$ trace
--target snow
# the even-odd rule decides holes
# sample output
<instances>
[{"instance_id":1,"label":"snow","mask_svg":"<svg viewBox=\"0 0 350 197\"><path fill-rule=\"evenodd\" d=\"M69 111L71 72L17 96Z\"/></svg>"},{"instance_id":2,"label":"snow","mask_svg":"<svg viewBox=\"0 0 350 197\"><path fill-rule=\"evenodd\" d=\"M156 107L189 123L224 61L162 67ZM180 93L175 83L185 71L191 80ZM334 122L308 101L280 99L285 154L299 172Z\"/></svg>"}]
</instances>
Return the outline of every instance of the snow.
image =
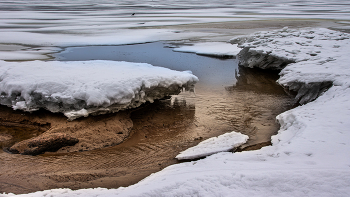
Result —
<instances>
[{"instance_id":1,"label":"snow","mask_svg":"<svg viewBox=\"0 0 350 197\"><path fill-rule=\"evenodd\" d=\"M290 59L296 62L283 69L278 83L287 86L296 82L307 83L329 81L334 85L314 101L280 114L277 118L281 126L278 134L272 137L272 146L265 147L260 150L235 153L218 153L197 161L182 163L170 166L159 172L151 175L137 184L125 188L111 189L98 188L73 191L69 189L56 189L20 195L24 196L255 196L350 196L350 105L349 34L342 33L321 28L296 30L288 28L276 31L263 32L243 37L253 40L241 46L250 46L258 53L265 53ZM346 22L350 20L349 1L342 0L328 1L296 1L292 0L261 2L251 0L247 1L154 1L133 2L133 6L122 5L126 1L111 1L106 0L103 5L89 3L87 11L61 10L55 8L51 1L34 1L30 3L22 1L1 2L0 19L0 43L19 45L50 46L106 45L125 44L206 36L219 36L215 34L182 31L167 29L156 29L156 26L229 21L283 19L340 19ZM64 102L71 104L75 103L75 97L96 104L107 104L115 101L105 93L107 89L97 89L103 86L117 93L120 83L110 76L122 70L114 67L122 66L146 68L155 77L151 70L160 71L161 69L142 64L100 61L66 63L50 62L0 62L1 91L24 94L24 98L10 99L8 104L16 108L35 110L31 104L31 92L36 91L55 101L56 97L48 95L56 94ZM61 50L53 48L42 53L0 50L0 60L46 59L45 54ZM131 83L128 90L122 89L123 95L129 95L124 102L140 92L140 80L125 80ZM97 73L99 80L92 80L93 64L114 72ZM84 116L90 111L84 108L64 112L70 116ZM149 83L173 80L178 81L171 77L162 79L149 76ZM52 6L53 10L37 10L31 5ZM60 6L68 8L72 5L72 1L60 1ZM59 68L64 67L72 71L58 76ZM176 72L175 76L184 75L195 81L194 75ZM42 82L36 75L40 74L48 74ZM82 1L75 1L73 7L78 8ZM129 15L136 10L141 12L132 17ZM78 90L88 90L88 94L84 95ZM104 85L117 82L116 87ZM13 196L13 194L0 194L0 196ZM210 50L211 55L220 51ZM43 72L48 68L54 72ZM1 101L7 99L3 93ZM216 6L225 8L209 9ZM202 48L195 45L196 51ZM27 72L35 74L32 78ZM34 67L41 71L34 72Z\"/></svg>"},{"instance_id":2,"label":"snow","mask_svg":"<svg viewBox=\"0 0 350 197\"><path fill-rule=\"evenodd\" d=\"M186 52L195 53L199 55L213 56L220 57L236 57L236 56L241 50L241 48L237 48L237 44L233 44L221 42L207 42L205 43L196 43L191 46L182 46L178 48L173 49L173 51L182 52Z\"/></svg>"},{"instance_id":3,"label":"snow","mask_svg":"<svg viewBox=\"0 0 350 197\"><path fill-rule=\"evenodd\" d=\"M260 2L253 1L227 0L223 1L209 0L204 2L195 0L181 1L177 0L157 1L120 1L104 0L99 2L71 1L63 0L58 4L52 0L44 1L32 0L30 4L21 0L15 1L2 1L0 13L0 43L23 45L64 47L69 46L104 45L114 45L140 43L164 40L173 40L195 38L210 38L230 35L227 30L222 33L203 32L196 32L176 29L175 25L188 25L202 23L232 22L258 20L285 19L303 19L350 20L349 2L344 0L324 1L311 1L303 2L291 0ZM22 60L16 53L12 54L6 53L1 55L0 49L0 59L5 60ZM47 59L43 56L25 57L34 60L36 59ZM174 27L174 29L164 29L164 26ZM136 15L131 16L132 12ZM339 24L342 26L347 24ZM51 52L55 52L54 48Z\"/></svg>"},{"instance_id":4,"label":"snow","mask_svg":"<svg viewBox=\"0 0 350 197\"><path fill-rule=\"evenodd\" d=\"M28 111L33 111L44 108L53 112L62 112L71 120L83 116L87 116L90 114L98 114L118 111L122 109L137 107L148 101L152 103L154 99L159 99L172 94L178 94L183 88L190 89L199 79L188 71L181 72L159 67L155 67L149 64L143 63L135 63L111 61L96 61L78 61L70 62L48 61L8 62L0 61L0 90L1 94L0 101L1 104L10 106L14 109L18 109Z\"/></svg>"},{"instance_id":5,"label":"snow","mask_svg":"<svg viewBox=\"0 0 350 197\"><path fill-rule=\"evenodd\" d=\"M320 81L324 73L328 73L326 80L332 80L334 85L314 101L285 112L279 115L277 119L281 125L278 134L272 137L272 146L263 147L259 150L234 153L226 152L218 153L197 161L186 162L170 166L159 172L148 177L136 184L125 188L111 189L98 188L73 191L69 189L60 189L41 191L21 196L41 196L45 195L62 196L350 196L350 159L349 155L350 145L350 90L349 86L350 78L345 76L349 75L348 63L349 57L344 55L344 51L350 48L348 41L350 34L342 34L343 40L331 39L332 35L339 37L338 32L322 29L305 30L303 28L300 32L310 32L310 45L322 42L322 50L318 55L321 60L332 56L333 60L315 65L308 62L317 62L314 56L308 56L304 50L310 49L296 46L301 51L292 57L299 61L286 67L282 72L282 76L279 81L286 84L291 81L298 80L303 82L314 81ZM281 41L277 32L289 31L296 35L299 30L284 30L275 31L275 36L269 36L269 42L273 43ZM289 45L280 45L273 49L269 48L270 52L284 54ZM288 33L286 37L290 42L303 39ZM263 40L265 32L255 34ZM311 39L312 35L322 35L319 41L316 36ZM262 52L268 49L259 46ZM308 57L307 61L299 57ZM291 71L295 76L288 76ZM5 194L1 196L10 196L13 194ZM314 73L309 69L310 65L313 69ZM326 65L332 66L327 70Z\"/></svg>"},{"instance_id":6,"label":"snow","mask_svg":"<svg viewBox=\"0 0 350 197\"><path fill-rule=\"evenodd\" d=\"M201 142L196 146L190 148L184 151L183 151L178 155L175 157L179 160L194 159L203 157L211 155L217 153L230 151L239 146L243 144L247 141L249 137L240 133L234 132L226 133L217 137L213 137L208 139Z\"/></svg>"},{"instance_id":7,"label":"snow","mask_svg":"<svg viewBox=\"0 0 350 197\"><path fill-rule=\"evenodd\" d=\"M332 81L338 85L347 83L350 71L350 68L346 63L350 42L349 34L344 33L323 28L312 29L308 28L299 30L284 28L284 29L267 32L258 32L250 36L247 42L239 46L242 47L249 47L251 52L259 53L286 59L296 62L283 69L279 81L280 84L285 85L288 83L296 81L306 83L315 82ZM233 39L232 42L238 39Z\"/></svg>"}]
</instances>

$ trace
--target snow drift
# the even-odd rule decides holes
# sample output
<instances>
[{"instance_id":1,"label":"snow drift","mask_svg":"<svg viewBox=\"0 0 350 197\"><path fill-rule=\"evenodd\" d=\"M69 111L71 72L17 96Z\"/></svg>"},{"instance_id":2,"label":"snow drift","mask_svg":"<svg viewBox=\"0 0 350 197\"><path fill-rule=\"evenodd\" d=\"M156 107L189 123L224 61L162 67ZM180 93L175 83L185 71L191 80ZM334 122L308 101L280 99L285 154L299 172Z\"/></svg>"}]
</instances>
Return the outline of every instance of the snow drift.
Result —
<instances>
[{"instance_id":1,"label":"snow drift","mask_svg":"<svg viewBox=\"0 0 350 197\"><path fill-rule=\"evenodd\" d=\"M137 107L146 102L152 102L163 97L180 93L183 88L187 90L191 89L198 80L196 76L192 75L190 71L185 71L181 72L159 67L155 67L149 64L143 63L135 63L111 61L96 61L64 62L52 61L10 62L0 61L0 104L9 106L16 110L33 111L44 108L52 112L62 112L71 120L84 116L114 112L125 109Z\"/></svg>"}]
</instances>

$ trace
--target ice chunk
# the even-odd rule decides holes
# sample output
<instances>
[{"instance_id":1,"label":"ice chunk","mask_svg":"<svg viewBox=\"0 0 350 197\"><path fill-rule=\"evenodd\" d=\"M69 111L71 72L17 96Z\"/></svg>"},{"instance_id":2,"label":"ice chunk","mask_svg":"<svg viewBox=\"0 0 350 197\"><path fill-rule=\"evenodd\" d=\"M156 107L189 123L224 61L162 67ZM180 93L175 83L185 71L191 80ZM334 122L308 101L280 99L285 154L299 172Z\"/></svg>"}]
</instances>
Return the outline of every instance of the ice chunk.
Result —
<instances>
[{"instance_id":1,"label":"ice chunk","mask_svg":"<svg viewBox=\"0 0 350 197\"><path fill-rule=\"evenodd\" d=\"M69 119L73 119L90 114L98 114L114 112L124 109L137 107L148 101L152 102L163 97L180 93L183 88L190 90L199 79L187 71L181 72L159 67L155 67L149 64L143 63L135 63L111 61L82 61L68 62L50 61L10 62L0 61L0 103L18 109L29 111L34 111L40 108L44 108L53 112L63 112Z\"/></svg>"},{"instance_id":2,"label":"ice chunk","mask_svg":"<svg viewBox=\"0 0 350 197\"><path fill-rule=\"evenodd\" d=\"M237 47L237 44L233 44L222 42L208 42L204 43L195 43L194 45L190 46L182 46L178 48L173 49L173 51L182 52L197 53L195 54L201 55L219 57L223 57L227 58L234 57L238 54L241 49Z\"/></svg>"},{"instance_id":3,"label":"ice chunk","mask_svg":"<svg viewBox=\"0 0 350 197\"><path fill-rule=\"evenodd\" d=\"M231 150L243 144L247 141L249 137L240 133L234 132L235 131L221 135L217 137L210 138L204 141L203 141L196 146L190 148L182 152L178 155L175 157L179 160L190 159L194 159L203 157L214 154L220 152L230 151Z\"/></svg>"}]
</instances>

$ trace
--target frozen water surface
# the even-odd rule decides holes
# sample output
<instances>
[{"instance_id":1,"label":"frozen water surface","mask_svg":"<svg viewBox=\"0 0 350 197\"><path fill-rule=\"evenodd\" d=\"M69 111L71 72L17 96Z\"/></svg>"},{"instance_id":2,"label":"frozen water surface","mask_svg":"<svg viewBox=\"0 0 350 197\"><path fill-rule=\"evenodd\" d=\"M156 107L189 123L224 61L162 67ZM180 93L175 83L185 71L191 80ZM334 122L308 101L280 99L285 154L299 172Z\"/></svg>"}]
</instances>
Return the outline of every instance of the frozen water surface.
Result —
<instances>
[{"instance_id":1,"label":"frozen water surface","mask_svg":"<svg viewBox=\"0 0 350 197\"><path fill-rule=\"evenodd\" d=\"M185 24L236 21L288 19L303 19L350 20L350 3L346 1L296 1L292 0L276 1L220 1L212 0L203 2L194 0L184 1L144 1L140 2L134 1L101 1L97 3L93 1L53 1L26 1L0 1L0 43L41 46L62 46L97 45L128 44L162 40L179 39L194 37L212 36L212 33L204 33L172 30L171 26ZM0 57L6 55L7 59L24 59L14 55L10 56L7 52ZM37 54L25 59L38 59ZM31 54L31 49L22 51ZM159 28L168 25L167 29Z\"/></svg>"}]
</instances>

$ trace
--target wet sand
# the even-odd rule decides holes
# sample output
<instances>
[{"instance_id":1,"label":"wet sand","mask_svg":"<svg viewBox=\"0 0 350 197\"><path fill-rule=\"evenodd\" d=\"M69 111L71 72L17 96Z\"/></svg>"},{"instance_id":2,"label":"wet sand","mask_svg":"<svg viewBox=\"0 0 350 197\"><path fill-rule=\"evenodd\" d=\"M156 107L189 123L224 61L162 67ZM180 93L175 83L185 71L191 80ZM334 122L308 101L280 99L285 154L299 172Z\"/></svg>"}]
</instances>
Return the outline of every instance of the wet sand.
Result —
<instances>
[{"instance_id":1,"label":"wet sand","mask_svg":"<svg viewBox=\"0 0 350 197\"><path fill-rule=\"evenodd\" d=\"M180 152L210 137L214 137L227 132L235 131L249 135L250 140L239 149L244 150L256 149L269 144L271 135L275 134L280 127L275 120L275 116L291 108L294 100L284 92L282 87L276 84L277 74L248 68L236 68L239 76L235 77L234 70L223 74L222 80L211 82L211 73L207 73L208 77L200 81L196 86L196 95L185 92L171 98L144 105L137 109L115 114L79 119L79 121L88 124L95 122L95 128L108 129L104 121L108 119L112 125L115 119L132 122L132 129L125 133L126 140L122 143L115 146L88 151L68 153L47 153L36 156L9 154L0 150L0 192L25 193L54 188L69 188L74 189L98 187L113 188L134 184L153 173L178 162L174 157ZM64 115L40 112L24 116L22 112L14 111L6 107L1 107L1 111L7 113L2 120L2 124L11 128L30 125L29 135L23 138L35 137L44 131L52 128L52 123L48 124L47 117L54 117L66 124ZM8 127L0 128L0 143L5 147L10 140L12 144L23 139L8 131ZM11 121L19 117L24 117L19 121ZM28 123L25 117L33 117Z\"/></svg>"}]
</instances>

